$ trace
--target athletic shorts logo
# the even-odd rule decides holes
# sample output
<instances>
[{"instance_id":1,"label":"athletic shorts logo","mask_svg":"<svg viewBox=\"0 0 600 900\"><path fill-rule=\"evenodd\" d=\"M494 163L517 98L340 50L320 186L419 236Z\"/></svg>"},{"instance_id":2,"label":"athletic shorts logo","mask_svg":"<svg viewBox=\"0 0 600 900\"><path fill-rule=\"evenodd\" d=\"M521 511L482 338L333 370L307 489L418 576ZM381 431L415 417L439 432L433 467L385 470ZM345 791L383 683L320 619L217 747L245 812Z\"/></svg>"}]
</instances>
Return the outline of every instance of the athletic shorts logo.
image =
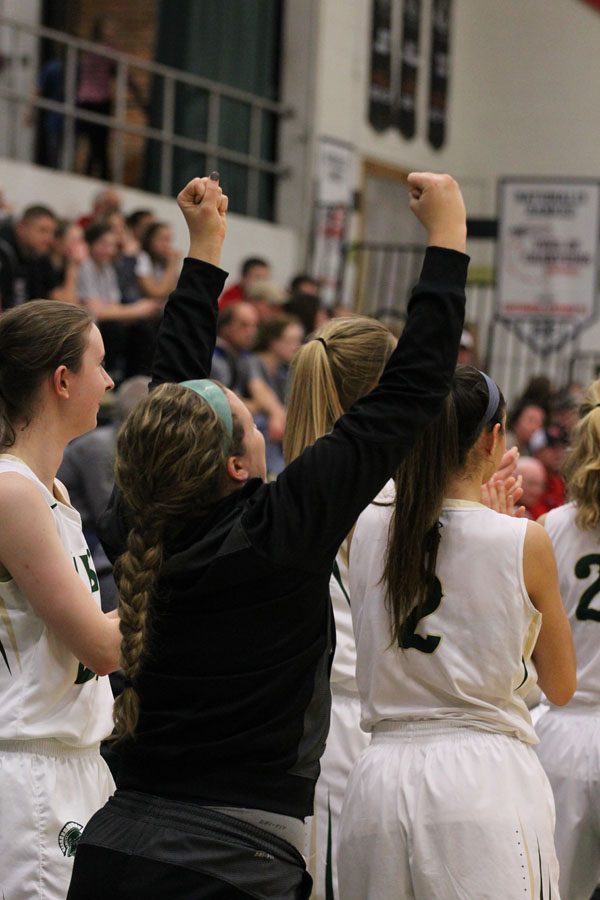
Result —
<instances>
[{"instance_id":1,"label":"athletic shorts logo","mask_svg":"<svg viewBox=\"0 0 600 900\"><path fill-rule=\"evenodd\" d=\"M58 844L62 852L65 857L71 857L75 855L80 838L83 831L83 826L73 821L68 821L62 828L58 836Z\"/></svg>"}]
</instances>

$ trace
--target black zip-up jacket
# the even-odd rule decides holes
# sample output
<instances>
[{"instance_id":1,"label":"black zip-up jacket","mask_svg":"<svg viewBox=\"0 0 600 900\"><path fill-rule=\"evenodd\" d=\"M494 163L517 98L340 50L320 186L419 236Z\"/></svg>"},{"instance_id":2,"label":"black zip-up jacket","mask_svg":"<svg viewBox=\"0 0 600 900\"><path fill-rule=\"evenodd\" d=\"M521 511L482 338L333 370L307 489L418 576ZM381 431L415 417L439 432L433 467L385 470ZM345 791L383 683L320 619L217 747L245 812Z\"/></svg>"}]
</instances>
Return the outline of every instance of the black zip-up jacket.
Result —
<instances>
[{"instance_id":1,"label":"black zip-up jacket","mask_svg":"<svg viewBox=\"0 0 600 900\"><path fill-rule=\"evenodd\" d=\"M440 411L454 372L463 321L467 257L450 249L430 248L411 298L405 330L377 386L338 421L334 429L291 463L273 484L252 478L242 489L224 498L202 524L189 531L163 564L152 616L153 635L150 653L136 682L142 708L135 740L123 747L119 787L212 805L252 807L303 818L312 812L313 794L329 723L330 604L328 586L335 555L359 514L384 485L428 422ZM178 286L167 305L154 368L154 383L208 376L214 343L218 296L224 275L207 264L186 260ZM126 528L122 500L116 495L101 524L100 535L112 559L125 550Z\"/></svg>"}]
</instances>

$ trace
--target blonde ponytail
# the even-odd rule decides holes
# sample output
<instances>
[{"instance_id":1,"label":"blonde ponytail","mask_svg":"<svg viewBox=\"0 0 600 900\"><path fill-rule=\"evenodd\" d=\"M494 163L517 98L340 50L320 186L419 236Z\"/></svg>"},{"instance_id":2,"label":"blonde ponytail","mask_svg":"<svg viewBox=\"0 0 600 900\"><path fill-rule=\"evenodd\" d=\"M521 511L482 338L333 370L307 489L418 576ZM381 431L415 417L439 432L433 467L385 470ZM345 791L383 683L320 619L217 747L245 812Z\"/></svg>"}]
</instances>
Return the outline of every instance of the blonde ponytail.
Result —
<instances>
[{"instance_id":1,"label":"blonde ponytail","mask_svg":"<svg viewBox=\"0 0 600 900\"><path fill-rule=\"evenodd\" d=\"M335 319L325 324L310 341L299 350L292 364L291 387L288 403L286 430L283 445L286 463L290 462L321 436L331 431L336 421L361 397L367 393L376 385L395 344L394 338L383 324L373 319L358 316L350 318Z\"/></svg>"},{"instance_id":2,"label":"blonde ponytail","mask_svg":"<svg viewBox=\"0 0 600 900\"><path fill-rule=\"evenodd\" d=\"M600 527L600 379L590 384L580 409L580 418L573 432L571 448L564 467L564 471L569 499L576 503L576 523L582 530L591 530Z\"/></svg>"}]
</instances>

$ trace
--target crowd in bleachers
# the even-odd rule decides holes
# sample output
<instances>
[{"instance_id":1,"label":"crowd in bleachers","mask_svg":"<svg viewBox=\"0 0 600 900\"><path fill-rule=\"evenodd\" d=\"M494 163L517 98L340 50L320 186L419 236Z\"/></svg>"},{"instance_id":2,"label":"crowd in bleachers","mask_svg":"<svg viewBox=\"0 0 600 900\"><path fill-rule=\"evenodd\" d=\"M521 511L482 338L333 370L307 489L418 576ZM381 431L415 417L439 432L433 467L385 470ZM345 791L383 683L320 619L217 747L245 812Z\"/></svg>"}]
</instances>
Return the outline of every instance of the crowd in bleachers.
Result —
<instances>
[{"instance_id":1,"label":"crowd in bleachers","mask_svg":"<svg viewBox=\"0 0 600 900\"><path fill-rule=\"evenodd\" d=\"M86 307L100 326L106 350L106 368L117 385L128 379L149 374L156 334L166 299L175 286L183 259L173 244L172 228L146 207L124 213L120 193L108 187L97 194L91 208L76 219L63 219L43 202L27 207L17 218L3 201L0 205L0 309L4 310L35 298L46 297ZM319 299L319 281L304 272L293 276L285 289L274 281L269 260L254 255L243 261L238 280L225 289L219 300L219 333L211 375L242 397L266 438L268 473L274 477L283 467L282 440L285 424L286 387L289 365L298 347L330 317L352 314L347 307L326 308ZM545 377L536 377L511 406L506 442L520 451L519 473L522 479L527 516L534 518L565 502L564 482L560 472L582 391L577 383L557 390ZM464 329L458 362L478 365L476 339L471 331Z\"/></svg>"},{"instance_id":2,"label":"crowd in bleachers","mask_svg":"<svg viewBox=\"0 0 600 900\"><path fill-rule=\"evenodd\" d=\"M596 449L592 466L585 458L592 432L586 433L581 423L600 406L600 394L585 394L578 383L558 388L546 377L535 376L512 406L506 423L505 402L499 387L480 370L476 327L462 325L462 285L466 277L464 207L456 184L442 176L411 176L423 180L424 189L412 192L413 207L428 210L418 204L427 190L439 197L445 193L457 220L441 230L442 244L430 243L423 266L433 282L422 277L414 293L405 333L399 345L383 323L355 315L345 307L326 309L319 299L319 282L307 274L296 275L285 289L274 282L269 261L253 255L242 264L239 281L223 291L225 275L218 267L227 203L214 172L210 179L195 179L180 195L179 202L190 230L190 258L184 262L174 246L171 228L146 208L124 215L119 194L109 188L99 193L90 211L73 221L60 221L53 210L42 204L29 207L16 220L6 213L0 228L0 288L2 345L0 391L4 419L0 460L5 475L3 559L11 561L11 568L0 561L0 579L9 584L14 607L21 609L20 579L31 590L54 627L54 589L59 598L90 589L94 604L85 611L86 618L69 634L78 667L76 677L67 653L66 688L91 682L95 672L110 674L116 700L115 721L119 738L133 741L122 754L107 751L117 778L117 801L138 789L126 779L141 766L126 755L146 733L141 719L144 666L155 666L154 647L169 648L158 630L171 627L168 617L173 616L174 637L171 650L177 654L176 677L181 680L180 657L193 659L191 673L185 670L185 680L201 672L195 691L202 691L216 672L227 693L234 682L234 714L224 714L226 701L207 692L225 728L222 739L231 742L238 761L227 773L227 779L249 760L246 732L236 717L249 714L249 724L269 691L274 691L272 708L277 717L297 715L292 701L279 695L286 679L273 677L264 660L282 637L293 642L282 653L283 665L297 668L304 678L305 663L296 650L304 628L308 647L314 644L313 627L306 615L320 588L326 611L314 628L329 642L333 612L338 645L331 670L331 724L314 802L315 822L305 830L303 819L313 809L312 794L304 808L294 807L293 791L281 790L284 806L268 795L277 783L269 778L266 788L257 780L267 799L240 796L243 805L227 803L225 810L236 827L238 813L260 813L261 829L266 813L280 815L276 827L289 829L281 843L299 852L285 877L302 881L302 892L293 896L308 897L309 881L301 855L305 851L315 880L315 899L323 883L327 896L337 896L337 876L331 866L332 828L340 848L340 887L343 897L359 900L370 894L359 879L379 879L383 887L377 897L396 897L403 863L385 849L385 827L370 845L360 831L361 816L353 810L366 808L366 795L359 798L357 785L378 771L378 734L387 742L386 722L403 723L416 738L423 724L423 745L433 745L438 737L446 741L445 761L454 745L454 735L428 730L441 717L460 729L471 728L470 740L484 744L494 737L485 752L475 746L468 756L445 765L444 780L455 771L460 782L484 760L476 781L483 794L496 793L497 767L486 758L501 737L506 737L504 766L516 746L529 767L522 783L516 761L507 782L533 822L537 821L541 795L548 787L530 746L536 739L527 706L540 705L529 672L535 663L540 687L557 708L569 702L575 690L575 664L551 550L551 539L564 549L556 528L566 516L575 516L575 507L564 505L567 495L563 467L579 512L594 515L593 526L598 528L597 487L589 491L594 502L588 502L572 472L598 473ZM394 644L389 644L389 622L382 631L371 662L392 672L413 665L402 680L404 695L397 688L397 671L388 697L383 689L370 695L363 674L355 678L356 651L352 629L379 590L380 609L387 610L381 584L396 584L397 593L388 596L412 601L422 588L406 590L402 582L411 565L426 588L416 606L392 607ZM202 823L222 807L206 806L203 791L211 795L214 786L195 788L209 768L197 765L197 755L208 743L204 726L200 743L191 747L174 732L173 757L184 770L187 751L193 762L193 777L185 779L184 806L193 799ZM45 518L56 523L75 566L75 576L58 543L53 554L62 561L46 580L46 566L36 561L45 578L29 586L30 557L39 549L42 562L47 536ZM582 578L592 578L598 561L595 545L575 565L576 619L598 621L598 611L591 605L597 581L580 597ZM438 610L445 616L444 646L450 647L446 669L438 676L444 697L451 696L450 712L439 706L439 689L429 680L433 655L442 640L431 621L424 636L415 629ZM475 840L492 839L497 872L484 871L475 877L495 880L501 873L502 848L496 850L498 825L480 829L478 800L469 789L458 805L451 786L448 795L468 826L470 803L475 803ZM246 648L258 649L256 682L245 674L243 689L235 675L222 676L220 655L228 652L230 638L236 639L236 628L244 639L235 652L235 666ZM553 811L539 817L544 847L544 872L538 839L539 873L529 872L530 884L557 886L558 873L552 840ZM85 855L96 839L83 837L70 897L88 897L96 862ZM453 382L443 410L427 425L429 403L441 370L437 353L447 341L447 352L440 358ZM98 776L98 740L94 731L91 786L101 789L98 797L89 793L90 809L77 815L83 823L113 789ZM21 650L9 626L0 645L6 684L10 688ZM35 515L24 517L10 492L14 482L21 493L27 480L36 480L44 499L23 494L25 501L40 500ZM184 691L175 690L168 680L166 722L189 720ZM534 713L542 720L542 749L553 761L552 729L565 724L544 706ZM471 653L475 672L487 666L487 677L465 701L460 684ZM423 654L428 673L423 683L432 694L412 708L409 691L421 683L416 655L399 652L411 649ZM83 827L70 819L61 829L58 841L63 856L71 855ZM167 797L180 786L167 782L174 767L161 764L149 781L158 795ZM373 754L362 753L364 736L357 726L364 709L373 717ZM206 633L226 610L225 594L232 601L231 611L226 617L226 640L206 640ZM445 884L445 870L427 872L416 862L413 873L426 883L425 897L431 884ZM513 799L496 804L508 814L507 848L514 856ZM109 844L103 845L100 868L112 879L119 877ZM333 655L329 645L322 644L319 676L325 686ZM359 505L392 472L396 473L356 522ZM492 689L506 693L510 703L495 702L493 718L489 718L489 702L478 703ZM478 640L463 647L462 605L472 603L467 628ZM278 754L281 737L275 724L260 727ZM113 701L102 684L94 696L104 716ZM369 789L369 801L378 812L390 794L388 780L380 797ZM554 508L545 535L540 525L519 521L521 514L536 520ZM165 302L173 291L171 302L152 367L157 335ZM345 783L355 755L370 765L356 765L342 812ZM193 307L199 323L180 315L194 292L199 300ZM175 878L182 873L168 861L169 894L178 894ZM85 722L109 733L100 715L86 713ZM472 878L467 865L458 855L453 862L461 878ZM564 812L572 801L563 798L557 806L563 829L569 830ZM72 521L61 481L68 487L71 503L82 517ZM105 406L106 422L91 431L100 402ZM582 882L582 899L587 898L597 876L590 874ZM31 387L29 369L53 374ZM42 661L34 673L37 685L45 684L46 668ZM192 716L202 716L209 703L198 704L194 693ZM193 231L202 236L207 220L213 232L204 240L192 241ZM253 691L255 682L262 695L239 700L242 689ZM151 599L158 605L148 628L145 623ZM387 540L385 572L381 574L379 555ZM109 558L118 560L118 593ZM311 670L305 684L316 691L317 675ZM115 605L119 604L119 641L115 641ZM159 678L172 677L161 656ZM62 458L58 483L49 469ZM191 604L182 575L189 577L194 600ZM156 388L148 395L147 388L151 365ZM208 212L203 227L197 209L201 203ZM303 698L298 708L304 724L308 711ZM102 333L103 341L82 310L90 314ZM69 347L52 348L57 334ZM363 631L363 660L371 653ZM79 340L82 327L90 334L87 345ZM78 603L72 603L68 616L80 615ZM521 500L518 480L512 477L514 466L524 488ZM440 801L434 800L432 819L438 818ZM185 698L179 710L170 708L179 696ZM279 836L269 821L264 834ZM591 727L587 710L579 727ZM173 329L173 307L182 319ZM202 629L197 629L197 612L204 616ZM162 787L155 780L166 772L168 777ZM479 558L486 560L483 569L471 564ZM164 574L174 579L171 587L165 588ZM160 752L171 754L170 738ZM196 888L196 859L190 869ZM112 495L116 459L117 493ZM51 302L28 303L41 295ZM106 347L106 372L103 367L102 342ZM275 484L263 484L284 470ZM384 704L368 712L371 700ZM385 619L368 611L373 623ZM197 604L197 586L201 585L202 603ZM211 652L218 654L200 672ZM182 627L181 610L191 621ZM433 332L427 331L438 316L440 321ZM402 766L397 787L404 789ZM459 368L453 374L457 344ZM112 514L116 528L106 531ZM540 632L540 614L544 616L545 630ZM69 791L53 791L59 800ZM151 896L164 896L159 885ZM266 456L257 427L265 437ZM205 468L208 487L200 483ZM339 315L354 318L328 322ZM298 727L294 723L292 738L296 742ZM199 549L193 560L188 547ZM406 456L404 444L415 444ZM38 587L47 580L53 590ZM421 814L410 812L411 824ZM98 616L100 602L107 617ZM148 865L142 853L141 872ZM518 885L525 876L517 869ZM15 748L6 744L4 751L13 753ZM205 500L216 484L215 496ZM171 734L159 724L157 732ZM419 432L420 417L427 427ZM564 466L569 445L572 455ZM464 707L472 718L461 717ZM198 639L206 641L198 653ZM345 752L357 736L352 752ZM330 526L333 538L324 539ZM48 775L44 788L54 783ZM347 506L344 520L336 521ZM107 639L97 640L98 629ZM453 666L461 677L454 681ZM381 472L373 461L382 460ZM245 788L253 779L242 778ZM32 620L39 614L34 604Z\"/></svg>"}]
</instances>

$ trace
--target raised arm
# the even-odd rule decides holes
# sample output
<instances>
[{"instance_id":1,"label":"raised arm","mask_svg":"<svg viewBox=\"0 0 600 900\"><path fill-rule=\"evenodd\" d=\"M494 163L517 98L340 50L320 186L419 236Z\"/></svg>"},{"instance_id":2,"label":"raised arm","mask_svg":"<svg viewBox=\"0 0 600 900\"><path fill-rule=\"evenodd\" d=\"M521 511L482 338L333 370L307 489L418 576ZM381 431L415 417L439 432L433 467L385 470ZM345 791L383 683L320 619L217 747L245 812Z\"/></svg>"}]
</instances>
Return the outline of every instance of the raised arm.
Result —
<instances>
[{"instance_id":1,"label":"raised arm","mask_svg":"<svg viewBox=\"0 0 600 900\"><path fill-rule=\"evenodd\" d=\"M411 207L428 231L428 246L420 279L412 294L405 330L375 390L357 402L337 423L331 434L320 439L290 464L274 484L264 488L267 515L253 507L245 516L246 529L254 545L283 563L314 570L326 565L362 510L388 480L421 431L439 413L447 395L454 372L464 315L464 291L468 259L463 253L466 240L466 213L458 185L448 176L423 174L410 176Z\"/></svg>"},{"instance_id":2,"label":"raised arm","mask_svg":"<svg viewBox=\"0 0 600 900\"><path fill-rule=\"evenodd\" d=\"M187 222L190 239L189 255L184 261L177 286L167 302L158 336L152 371L151 388L163 382L177 382L209 376L215 342L218 309L217 302L228 274L218 268L226 227L227 198L219 186L217 172L210 178L194 178L178 195L177 202Z\"/></svg>"}]
</instances>

